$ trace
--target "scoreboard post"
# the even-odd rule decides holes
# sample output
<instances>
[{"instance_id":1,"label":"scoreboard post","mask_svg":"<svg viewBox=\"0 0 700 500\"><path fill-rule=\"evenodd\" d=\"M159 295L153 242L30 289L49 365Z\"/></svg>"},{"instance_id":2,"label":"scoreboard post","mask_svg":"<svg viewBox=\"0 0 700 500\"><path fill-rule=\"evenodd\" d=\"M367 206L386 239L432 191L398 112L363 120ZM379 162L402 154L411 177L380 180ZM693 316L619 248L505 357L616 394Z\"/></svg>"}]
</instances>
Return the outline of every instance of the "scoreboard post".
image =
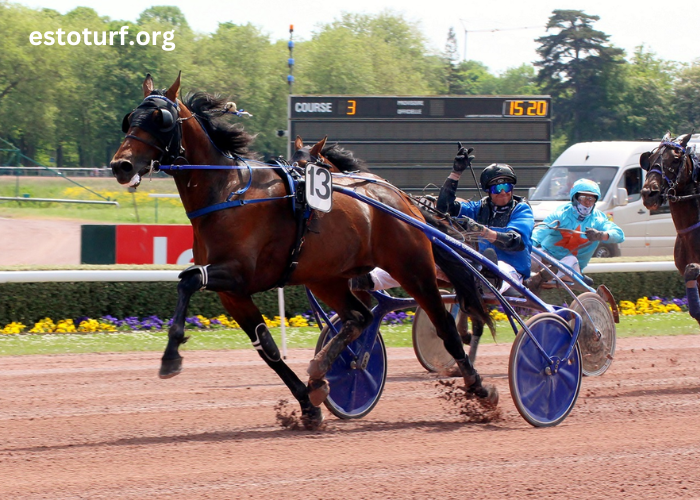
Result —
<instances>
[{"instance_id":1,"label":"scoreboard post","mask_svg":"<svg viewBox=\"0 0 700 500\"><path fill-rule=\"evenodd\" d=\"M457 151L457 141L475 149L475 168L479 170L492 163L507 163L513 166L518 174L518 189L523 190L536 184L550 163L551 139L551 96L314 96L290 95L289 100L289 132L288 157L291 156L294 139L300 135L306 144L313 144L327 135L329 143L337 142L366 162L372 171L405 190L420 190L430 184L441 184Z\"/></svg>"}]
</instances>

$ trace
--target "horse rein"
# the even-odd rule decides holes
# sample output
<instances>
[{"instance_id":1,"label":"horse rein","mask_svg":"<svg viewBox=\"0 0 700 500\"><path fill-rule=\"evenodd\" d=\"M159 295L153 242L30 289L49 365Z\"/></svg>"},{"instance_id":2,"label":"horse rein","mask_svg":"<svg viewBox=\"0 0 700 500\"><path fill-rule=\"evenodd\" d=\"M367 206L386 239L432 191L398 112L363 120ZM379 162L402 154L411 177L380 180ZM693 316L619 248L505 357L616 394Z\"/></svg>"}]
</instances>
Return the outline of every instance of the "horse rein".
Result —
<instances>
[{"instance_id":1,"label":"horse rein","mask_svg":"<svg viewBox=\"0 0 700 500\"><path fill-rule=\"evenodd\" d=\"M677 186L679 182L680 168L673 181L665 174L663 164L660 160L663 150L658 152L657 159L649 170L649 173L658 173L667 184L665 191L660 195L665 198L670 202L674 203L693 200L700 198L700 193L679 196L675 194ZM692 182L693 172L692 157L688 154L687 149L679 144L669 141L662 141L660 146L673 148L682 152L681 161L682 168L686 169L686 162L690 160L691 164L689 176ZM700 220L694 224L684 229L676 229L678 235L681 236L688 234L700 227Z\"/></svg>"}]
</instances>

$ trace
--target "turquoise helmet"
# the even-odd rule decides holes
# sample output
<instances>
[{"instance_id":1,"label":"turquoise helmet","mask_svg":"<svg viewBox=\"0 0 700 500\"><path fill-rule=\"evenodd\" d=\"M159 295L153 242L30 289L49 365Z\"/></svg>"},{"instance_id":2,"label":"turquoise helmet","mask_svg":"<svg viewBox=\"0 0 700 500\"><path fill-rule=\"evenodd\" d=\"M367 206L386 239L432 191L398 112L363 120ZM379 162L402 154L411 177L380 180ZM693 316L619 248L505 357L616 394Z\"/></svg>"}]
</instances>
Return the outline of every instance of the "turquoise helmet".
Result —
<instances>
[{"instance_id":1,"label":"turquoise helmet","mask_svg":"<svg viewBox=\"0 0 700 500\"><path fill-rule=\"evenodd\" d=\"M597 183L591 180L587 179L580 179L575 182L571 188L569 195L569 199L574 202L577 195L583 193L593 195L596 197L596 201L600 199L601 195L600 189Z\"/></svg>"}]
</instances>

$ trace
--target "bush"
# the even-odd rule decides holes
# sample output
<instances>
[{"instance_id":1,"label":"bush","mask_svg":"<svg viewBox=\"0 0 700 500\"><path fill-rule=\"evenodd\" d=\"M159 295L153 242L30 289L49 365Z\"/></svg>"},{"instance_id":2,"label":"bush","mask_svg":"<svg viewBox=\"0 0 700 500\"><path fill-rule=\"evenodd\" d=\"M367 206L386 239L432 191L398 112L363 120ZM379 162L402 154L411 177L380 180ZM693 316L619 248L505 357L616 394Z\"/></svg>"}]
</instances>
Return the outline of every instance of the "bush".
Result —
<instances>
[{"instance_id":1,"label":"bush","mask_svg":"<svg viewBox=\"0 0 700 500\"><path fill-rule=\"evenodd\" d=\"M177 282L77 282L73 283L0 283L0 324L5 325L14 322L32 324L46 317L55 318L77 318L82 317L99 318L106 315L122 318L131 316L144 317L154 315L164 318L172 318L177 300ZM607 273L591 274L596 286L603 283L610 289L618 303L623 300L635 302L638 298L657 296L672 298L685 296L685 288L681 276L675 272L650 272L646 273ZM188 311L190 315L200 314L207 317L213 317L226 313L222 306L216 293L206 291L193 294ZM307 312L310 308L303 286L285 287L285 316L290 317ZM254 295L253 300L264 315L271 318L279 315L277 288ZM567 294L558 289L543 292L543 300L554 305L572 300ZM391 294L407 296L402 289L393 289Z\"/></svg>"},{"instance_id":2,"label":"bush","mask_svg":"<svg viewBox=\"0 0 700 500\"><path fill-rule=\"evenodd\" d=\"M142 317L156 315L162 318L172 318L177 300L177 282L77 282L73 283L0 283L0 324L8 324L14 321L32 324L46 317L55 318L75 318L82 317L99 318L106 315L122 318L133 316ZM226 313L216 293L206 291L193 294L188 311L189 315L200 314L207 317L214 317ZM285 314L289 317L308 311L309 307L304 287L285 287ZM255 295L253 299L265 316L272 317L279 315L277 288Z\"/></svg>"}]
</instances>

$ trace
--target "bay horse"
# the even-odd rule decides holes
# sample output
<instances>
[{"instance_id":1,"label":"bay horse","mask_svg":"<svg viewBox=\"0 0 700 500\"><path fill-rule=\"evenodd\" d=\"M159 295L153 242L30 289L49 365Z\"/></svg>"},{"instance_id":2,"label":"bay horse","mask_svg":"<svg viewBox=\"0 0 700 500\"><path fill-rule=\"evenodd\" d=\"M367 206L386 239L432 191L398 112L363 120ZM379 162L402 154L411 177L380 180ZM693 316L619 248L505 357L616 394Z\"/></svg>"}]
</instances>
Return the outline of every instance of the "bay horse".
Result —
<instances>
[{"instance_id":1,"label":"bay horse","mask_svg":"<svg viewBox=\"0 0 700 500\"><path fill-rule=\"evenodd\" d=\"M640 166L648 172L641 193L644 206L650 210L657 210L664 201L668 200L671 214L677 233L674 250L674 262L679 272L683 275L686 286L686 294L690 315L700 323L700 297L698 291L698 280L700 273L700 164L694 150L687 146L692 134L688 134L672 139L668 132L657 148L640 156Z\"/></svg>"},{"instance_id":2,"label":"bay horse","mask_svg":"<svg viewBox=\"0 0 700 500\"><path fill-rule=\"evenodd\" d=\"M109 165L118 182L136 188L144 176L162 166L172 175L194 230L193 254L195 265L180 273L177 304L158 376L172 378L183 369L179 346L186 341L184 326L187 308L192 294L203 289L217 292L226 311L235 319L248 336L262 359L276 372L300 404L304 426L315 430L324 419L320 407L330 391L325 376L337 355L371 323L372 313L350 290L348 280L379 266L389 271L427 313L451 355L461 362L467 393L487 404L497 404L498 395L494 387L484 385L465 354L452 316L445 310L436 281L435 258L459 289L460 304L468 312L492 324L472 276L465 266L455 265L419 230L350 196L333 193L332 208L328 213L311 212L309 217L300 221L293 208L299 197L290 194L290 182L282 167L244 158L253 138L240 127L221 118L231 106L219 97L196 91L179 101L180 75L167 90L156 90L149 74L142 84L144 99L121 123L126 136ZM310 361L306 385L285 363L251 295L287 284L305 286L339 315L343 324L338 334ZM420 220L422 215L405 194L365 172L366 180L343 176L333 181L353 189Z\"/></svg>"}]
</instances>

